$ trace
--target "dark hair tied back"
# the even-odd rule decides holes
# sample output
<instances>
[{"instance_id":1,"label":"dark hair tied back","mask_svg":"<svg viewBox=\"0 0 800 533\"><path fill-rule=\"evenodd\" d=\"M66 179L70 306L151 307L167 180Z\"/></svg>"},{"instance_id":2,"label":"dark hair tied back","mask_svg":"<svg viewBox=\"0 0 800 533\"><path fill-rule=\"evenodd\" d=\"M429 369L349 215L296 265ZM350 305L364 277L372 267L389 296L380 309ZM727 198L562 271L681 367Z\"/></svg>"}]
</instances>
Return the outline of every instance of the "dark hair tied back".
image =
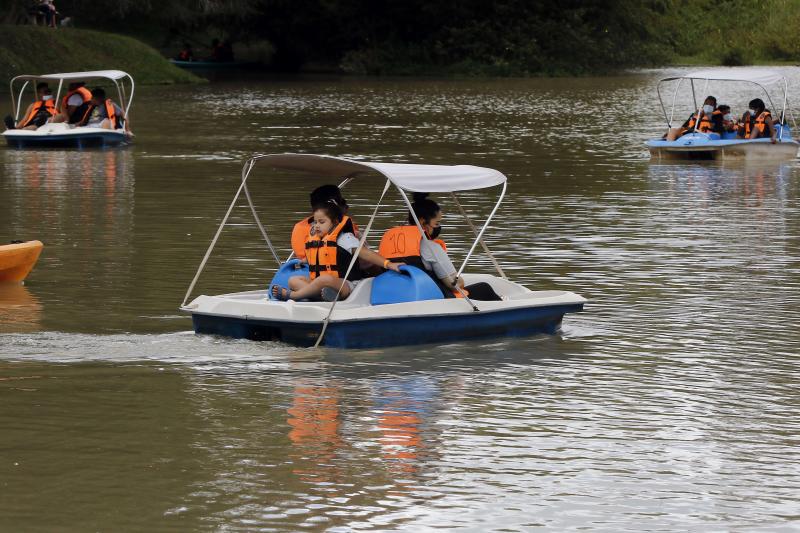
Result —
<instances>
[{"instance_id":1,"label":"dark hair tied back","mask_svg":"<svg viewBox=\"0 0 800 533\"><path fill-rule=\"evenodd\" d=\"M415 192L413 195L413 201L412 206L414 213L419 220L429 221L436 217L440 210L439 205L434 201L428 198L428 193ZM408 217L408 221L410 225L415 225L413 216L409 212Z\"/></svg>"}]
</instances>

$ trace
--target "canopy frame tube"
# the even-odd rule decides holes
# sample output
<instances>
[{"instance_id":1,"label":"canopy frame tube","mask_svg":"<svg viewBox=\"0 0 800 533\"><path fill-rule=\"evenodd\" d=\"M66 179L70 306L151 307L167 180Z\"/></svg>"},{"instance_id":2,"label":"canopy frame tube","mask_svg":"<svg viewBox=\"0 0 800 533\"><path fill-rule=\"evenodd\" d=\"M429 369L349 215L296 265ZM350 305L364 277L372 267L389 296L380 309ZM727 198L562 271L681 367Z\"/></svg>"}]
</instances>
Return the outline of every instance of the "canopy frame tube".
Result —
<instances>
[{"instance_id":1,"label":"canopy frame tube","mask_svg":"<svg viewBox=\"0 0 800 533\"><path fill-rule=\"evenodd\" d=\"M769 92L763 84L752 80L720 79L716 79L708 77L675 76L675 77L664 78L659 81L656 88L660 104L664 113L664 117L669 128L672 127L678 92L684 79L690 81L693 104L693 108L699 110L694 83L695 80L704 80L706 89L709 81L734 82L750 83L757 86L762 90L768 101L773 111L776 107ZM785 115L788 113L792 121L792 125L796 127L796 125L793 113L788 108L788 83L785 76L781 76L783 95L782 107L780 110L780 120L783 124ZM678 84L674 88L671 109L668 117L661 92L662 83L678 80Z\"/></svg>"},{"instance_id":2,"label":"canopy frame tube","mask_svg":"<svg viewBox=\"0 0 800 533\"><path fill-rule=\"evenodd\" d=\"M188 300L236 204L242 192L244 191L253 215L259 228L279 266L281 262L271 243L266 230L260 220L250 197L246 182L257 161L269 155L256 155L247 160L243 168L241 183L209 246L185 295L181 307L185 307ZM457 282L478 244L480 242L491 258L503 278L507 279L482 240L483 235L503 200L507 187L507 181L502 181L503 188L496 204L474 240L465 259L457 272L455 282ZM413 210L413 206L404 189L392 180L390 176L373 167L372 171L382 175L387 181L366 231L362 238L359 251L363 245L367 233L377 213L384 195L390 184L395 186L404 200L420 232L422 238L427 238L420 222ZM339 187L343 187L356 177L355 174L345 176ZM479 310L466 295L462 293L465 301L472 306L474 312ZM462 208L462 213L474 229L466 214ZM329 313L326 322L331 318ZM454 191L450 191L453 195L455 199ZM354 260L358 257L356 253ZM318 341L322 339L322 334Z\"/></svg>"}]
</instances>

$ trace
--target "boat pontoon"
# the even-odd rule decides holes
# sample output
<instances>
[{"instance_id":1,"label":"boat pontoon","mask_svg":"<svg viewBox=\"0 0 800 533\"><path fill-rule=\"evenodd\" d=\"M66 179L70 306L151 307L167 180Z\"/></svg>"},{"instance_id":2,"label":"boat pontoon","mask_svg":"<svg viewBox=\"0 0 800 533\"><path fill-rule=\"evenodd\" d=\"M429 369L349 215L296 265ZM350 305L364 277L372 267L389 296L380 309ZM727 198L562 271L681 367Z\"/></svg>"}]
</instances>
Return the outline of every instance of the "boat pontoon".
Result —
<instances>
[{"instance_id":1,"label":"boat pontoon","mask_svg":"<svg viewBox=\"0 0 800 533\"><path fill-rule=\"evenodd\" d=\"M245 163L241 183L191 283L180 309L191 314L195 332L258 340L275 340L303 346L364 347L451 342L477 338L553 333L559 329L564 314L582 310L585 299L571 292L557 290L533 291L509 280L483 241L483 236L502 201L506 188L506 177L496 170L468 165L451 166L365 162L318 155L276 154L254 156ZM392 186L398 190L407 207L412 208L407 192L448 193L476 236L457 274L467 285L485 281L501 297L501 301L478 301L468 298L446 298L425 273L411 267L401 267L402 273L390 271L361 281L343 301L275 301L268 289L211 296L202 295L187 303L198 279L238 199L244 193L261 233L280 268L272 283L284 282L300 266L296 260L282 263L258 217L247 187L248 176L258 161L275 169L297 171L329 179L344 179L340 187L355 179L385 179L383 191L360 239L360 248L364 245L387 190ZM462 210L455 192L502 186L497 203L479 232ZM462 273L479 244L495 265L498 275ZM357 252L348 268L348 274L357 260Z\"/></svg>"},{"instance_id":2,"label":"boat pontoon","mask_svg":"<svg viewBox=\"0 0 800 533\"><path fill-rule=\"evenodd\" d=\"M116 146L130 141L130 132L125 127L113 130L96 127L73 127L65 123L47 123L34 130L14 129L5 130L2 134L9 146L16 148L57 147L72 147L76 148ZM31 88L34 102L37 98L36 91L36 84L41 81L58 83L58 88L55 94L55 101L60 102L68 84L72 82L103 79L111 81L116 89L119 104L128 120L134 92L134 82L130 74L116 70L48 74L42 75L23 75L13 78L10 83L14 121L18 122L25 109L23 105L25 90Z\"/></svg>"},{"instance_id":3,"label":"boat pontoon","mask_svg":"<svg viewBox=\"0 0 800 533\"><path fill-rule=\"evenodd\" d=\"M769 138L751 139L738 138L736 133L701 133L695 129L672 141L661 139L651 139L645 143L653 158L666 159L688 159L725 160L736 159L759 160L785 160L795 158L800 144L792 138L789 120L795 126L794 118L787 106L788 85L785 77L780 73L772 70L745 68L729 68L698 71L681 76L675 76L662 79L657 86L659 101L669 128L680 126L684 121L684 117L675 117L676 100L682 86L691 89L692 108L699 114L703 100L708 93L709 82L745 82L759 87L764 93L768 107L772 112L776 122L777 142L773 144ZM678 80L673 92L671 109L668 114L662 96L662 84ZM776 85L782 88L783 94L782 106L779 113L775 113L776 108L767 87Z\"/></svg>"}]
</instances>

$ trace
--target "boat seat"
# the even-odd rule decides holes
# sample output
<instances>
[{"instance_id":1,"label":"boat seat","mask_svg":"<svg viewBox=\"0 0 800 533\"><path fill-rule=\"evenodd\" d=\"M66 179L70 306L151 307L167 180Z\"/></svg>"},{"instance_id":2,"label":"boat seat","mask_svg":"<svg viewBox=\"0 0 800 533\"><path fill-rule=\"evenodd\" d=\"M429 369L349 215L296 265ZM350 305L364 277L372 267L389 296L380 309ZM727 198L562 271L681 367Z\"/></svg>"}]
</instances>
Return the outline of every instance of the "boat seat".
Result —
<instances>
[{"instance_id":1,"label":"boat seat","mask_svg":"<svg viewBox=\"0 0 800 533\"><path fill-rule=\"evenodd\" d=\"M725 140L732 140L737 139L737 135L736 132L727 132L727 131L722 134L722 139Z\"/></svg>"},{"instance_id":2,"label":"boat seat","mask_svg":"<svg viewBox=\"0 0 800 533\"><path fill-rule=\"evenodd\" d=\"M307 263L303 263L297 259L292 259L282 264L267 287L268 298L271 300L276 300L272 293L272 287L275 285L279 285L283 287L288 287L288 282L289 278L297 276L304 276L308 277L310 274Z\"/></svg>"},{"instance_id":3,"label":"boat seat","mask_svg":"<svg viewBox=\"0 0 800 533\"><path fill-rule=\"evenodd\" d=\"M405 265L400 267L400 272L388 271L379 275L373 279L370 301L371 305L381 305L426 300L445 299L441 290L426 272L416 267Z\"/></svg>"}]
</instances>

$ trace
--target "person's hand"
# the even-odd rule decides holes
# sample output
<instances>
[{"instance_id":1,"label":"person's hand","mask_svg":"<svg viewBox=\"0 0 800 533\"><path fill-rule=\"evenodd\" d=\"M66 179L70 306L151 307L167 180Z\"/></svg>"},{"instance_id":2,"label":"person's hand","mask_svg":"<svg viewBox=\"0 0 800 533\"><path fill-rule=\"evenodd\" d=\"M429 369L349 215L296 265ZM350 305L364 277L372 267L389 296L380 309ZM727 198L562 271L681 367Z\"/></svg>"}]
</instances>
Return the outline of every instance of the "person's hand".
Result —
<instances>
[{"instance_id":1,"label":"person's hand","mask_svg":"<svg viewBox=\"0 0 800 533\"><path fill-rule=\"evenodd\" d=\"M395 263L390 261L386 264L386 268L392 270L396 272L400 272L399 267L401 266L405 266L405 263Z\"/></svg>"}]
</instances>

